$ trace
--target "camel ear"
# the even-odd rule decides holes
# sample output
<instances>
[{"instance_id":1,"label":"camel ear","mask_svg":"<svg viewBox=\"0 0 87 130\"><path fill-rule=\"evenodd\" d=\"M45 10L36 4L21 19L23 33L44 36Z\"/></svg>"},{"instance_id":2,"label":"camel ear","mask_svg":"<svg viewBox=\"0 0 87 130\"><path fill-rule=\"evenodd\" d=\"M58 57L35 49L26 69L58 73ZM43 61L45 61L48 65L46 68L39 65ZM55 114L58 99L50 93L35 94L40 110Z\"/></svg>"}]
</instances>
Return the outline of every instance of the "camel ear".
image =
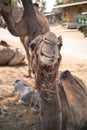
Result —
<instances>
[{"instance_id":1,"label":"camel ear","mask_svg":"<svg viewBox=\"0 0 87 130\"><path fill-rule=\"evenodd\" d=\"M33 52L35 49L36 48L37 48L40 43L41 42L43 37L41 36L43 35L40 35L38 36L34 39L33 39L29 45L29 46Z\"/></svg>"},{"instance_id":2,"label":"camel ear","mask_svg":"<svg viewBox=\"0 0 87 130\"><path fill-rule=\"evenodd\" d=\"M10 5L11 5L11 0L7 0L6 2Z\"/></svg>"},{"instance_id":3,"label":"camel ear","mask_svg":"<svg viewBox=\"0 0 87 130\"><path fill-rule=\"evenodd\" d=\"M34 51L36 46L37 45L35 41L34 40L30 42L32 43L29 44L29 48L30 47L32 51Z\"/></svg>"},{"instance_id":4,"label":"camel ear","mask_svg":"<svg viewBox=\"0 0 87 130\"><path fill-rule=\"evenodd\" d=\"M58 42L59 50L60 50L62 45L64 45L62 43L63 39L62 41L62 36L60 36L58 37L59 43Z\"/></svg>"}]
</instances>

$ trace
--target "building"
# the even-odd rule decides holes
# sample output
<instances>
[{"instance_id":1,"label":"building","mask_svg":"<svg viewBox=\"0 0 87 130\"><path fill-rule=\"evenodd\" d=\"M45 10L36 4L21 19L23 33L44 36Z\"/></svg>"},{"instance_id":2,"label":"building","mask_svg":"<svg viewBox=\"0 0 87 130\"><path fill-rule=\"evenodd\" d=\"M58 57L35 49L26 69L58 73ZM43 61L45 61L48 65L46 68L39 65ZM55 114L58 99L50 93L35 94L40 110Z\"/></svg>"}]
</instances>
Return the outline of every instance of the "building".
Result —
<instances>
[{"instance_id":1,"label":"building","mask_svg":"<svg viewBox=\"0 0 87 130\"><path fill-rule=\"evenodd\" d=\"M54 24L56 21L55 13L45 13L45 15L47 18L50 24Z\"/></svg>"},{"instance_id":2,"label":"building","mask_svg":"<svg viewBox=\"0 0 87 130\"><path fill-rule=\"evenodd\" d=\"M83 2L78 2L67 4L59 5L54 7L53 10L55 12L59 12L57 11L62 10L62 20L68 22L76 22L77 20L77 15L83 12L87 12L87 1L81 1Z\"/></svg>"}]
</instances>

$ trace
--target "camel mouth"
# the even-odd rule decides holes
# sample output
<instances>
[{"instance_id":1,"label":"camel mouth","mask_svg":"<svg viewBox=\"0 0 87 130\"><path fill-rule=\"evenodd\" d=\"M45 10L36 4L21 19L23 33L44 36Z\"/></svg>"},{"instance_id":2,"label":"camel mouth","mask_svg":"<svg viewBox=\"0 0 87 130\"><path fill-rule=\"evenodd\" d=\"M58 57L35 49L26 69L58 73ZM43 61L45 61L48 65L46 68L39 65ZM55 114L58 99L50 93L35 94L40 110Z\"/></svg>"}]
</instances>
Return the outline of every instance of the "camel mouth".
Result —
<instances>
[{"instance_id":1,"label":"camel mouth","mask_svg":"<svg viewBox=\"0 0 87 130\"><path fill-rule=\"evenodd\" d=\"M51 43L47 44L48 43L42 43L39 47L38 55L42 63L47 64L45 65L50 65L50 66L54 64L58 61L59 56L59 52L58 47L56 44Z\"/></svg>"},{"instance_id":2,"label":"camel mouth","mask_svg":"<svg viewBox=\"0 0 87 130\"><path fill-rule=\"evenodd\" d=\"M54 64L58 61L56 57L55 59L55 56L49 56L43 52L41 50L40 57L40 61L45 64L50 66Z\"/></svg>"}]
</instances>

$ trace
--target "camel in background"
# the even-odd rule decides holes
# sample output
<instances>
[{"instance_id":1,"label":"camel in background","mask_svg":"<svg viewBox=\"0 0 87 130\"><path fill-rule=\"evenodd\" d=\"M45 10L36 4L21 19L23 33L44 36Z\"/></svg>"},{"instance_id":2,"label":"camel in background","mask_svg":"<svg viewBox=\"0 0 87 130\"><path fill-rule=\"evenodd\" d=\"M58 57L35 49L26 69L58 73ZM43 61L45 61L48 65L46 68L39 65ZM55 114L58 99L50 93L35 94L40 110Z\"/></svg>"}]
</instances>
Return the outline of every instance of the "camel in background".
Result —
<instances>
[{"instance_id":1,"label":"camel in background","mask_svg":"<svg viewBox=\"0 0 87 130\"><path fill-rule=\"evenodd\" d=\"M35 3L33 7L33 5L32 0L21 0L23 5L24 10L23 13L22 17L21 17L20 21L17 22L13 16L12 13L13 10L11 6L11 0L0 0L0 12L4 19L7 25L8 29L11 34L15 36L20 37L20 39L22 42L25 49L28 61L29 68L28 73L29 71L29 75L31 78L31 57L29 52L29 48L28 45L32 39L39 35L43 34L49 31L49 24L45 16L40 12L39 12L37 3L36 5Z\"/></svg>"}]
</instances>

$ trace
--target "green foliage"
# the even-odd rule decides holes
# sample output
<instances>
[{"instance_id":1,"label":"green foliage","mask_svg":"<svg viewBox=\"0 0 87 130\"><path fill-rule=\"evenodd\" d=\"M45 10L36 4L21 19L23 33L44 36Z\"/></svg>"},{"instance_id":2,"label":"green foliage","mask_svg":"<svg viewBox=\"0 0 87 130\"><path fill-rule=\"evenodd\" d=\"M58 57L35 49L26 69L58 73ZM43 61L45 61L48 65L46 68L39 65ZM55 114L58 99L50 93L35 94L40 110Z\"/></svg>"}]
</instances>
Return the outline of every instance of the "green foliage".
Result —
<instances>
[{"instance_id":1,"label":"green foliage","mask_svg":"<svg viewBox=\"0 0 87 130\"><path fill-rule=\"evenodd\" d=\"M55 6L63 4L63 1L56 0Z\"/></svg>"},{"instance_id":2,"label":"green foliage","mask_svg":"<svg viewBox=\"0 0 87 130\"><path fill-rule=\"evenodd\" d=\"M44 1L42 1L41 9L42 13L46 8L46 2Z\"/></svg>"},{"instance_id":3,"label":"green foliage","mask_svg":"<svg viewBox=\"0 0 87 130\"><path fill-rule=\"evenodd\" d=\"M11 5L13 8L17 7L17 0L11 0Z\"/></svg>"},{"instance_id":4,"label":"green foliage","mask_svg":"<svg viewBox=\"0 0 87 130\"><path fill-rule=\"evenodd\" d=\"M37 0L35 1L40 3L40 10L43 12L46 8L46 1L44 0Z\"/></svg>"}]
</instances>

